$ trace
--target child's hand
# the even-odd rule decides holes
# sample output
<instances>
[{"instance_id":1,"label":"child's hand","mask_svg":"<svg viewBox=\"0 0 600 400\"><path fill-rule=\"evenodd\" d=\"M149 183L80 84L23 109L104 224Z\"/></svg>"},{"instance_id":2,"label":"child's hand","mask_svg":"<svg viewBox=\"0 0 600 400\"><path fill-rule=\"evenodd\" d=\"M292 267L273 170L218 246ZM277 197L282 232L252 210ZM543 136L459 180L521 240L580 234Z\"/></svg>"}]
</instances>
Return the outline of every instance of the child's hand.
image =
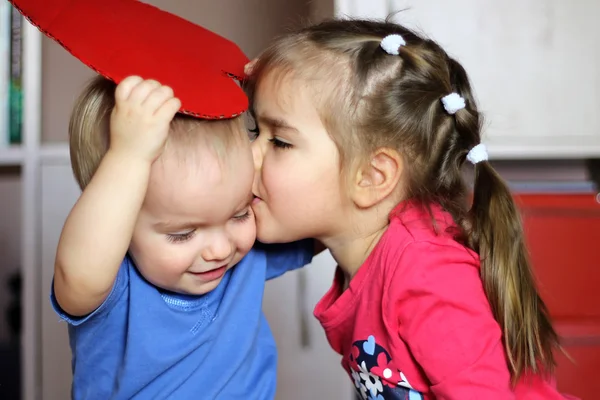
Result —
<instances>
[{"instance_id":1,"label":"child's hand","mask_svg":"<svg viewBox=\"0 0 600 400\"><path fill-rule=\"evenodd\" d=\"M181 106L179 99L175 98L172 89L153 80L145 80L136 76L131 76L126 78L117 86L115 94L115 106L111 114L110 131L110 151L121 153L128 157L137 157L145 161L152 162L161 154L168 134L171 121Z\"/></svg>"}]
</instances>

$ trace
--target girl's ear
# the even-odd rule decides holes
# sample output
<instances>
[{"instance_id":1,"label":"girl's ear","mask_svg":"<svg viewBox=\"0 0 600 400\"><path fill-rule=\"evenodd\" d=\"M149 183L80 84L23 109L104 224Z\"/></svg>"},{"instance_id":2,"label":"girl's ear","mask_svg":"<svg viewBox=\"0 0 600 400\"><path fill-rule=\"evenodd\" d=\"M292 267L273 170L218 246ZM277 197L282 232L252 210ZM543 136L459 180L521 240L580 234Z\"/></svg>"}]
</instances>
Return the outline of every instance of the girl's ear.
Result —
<instances>
[{"instance_id":1,"label":"girl's ear","mask_svg":"<svg viewBox=\"0 0 600 400\"><path fill-rule=\"evenodd\" d=\"M359 167L356 172L352 185L352 199L357 206L361 208L369 208L378 204L394 192L401 178L404 168L404 164L402 156L395 150L387 148L380 148L373 153L368 162Z\"/></svg>"}]
</instances>

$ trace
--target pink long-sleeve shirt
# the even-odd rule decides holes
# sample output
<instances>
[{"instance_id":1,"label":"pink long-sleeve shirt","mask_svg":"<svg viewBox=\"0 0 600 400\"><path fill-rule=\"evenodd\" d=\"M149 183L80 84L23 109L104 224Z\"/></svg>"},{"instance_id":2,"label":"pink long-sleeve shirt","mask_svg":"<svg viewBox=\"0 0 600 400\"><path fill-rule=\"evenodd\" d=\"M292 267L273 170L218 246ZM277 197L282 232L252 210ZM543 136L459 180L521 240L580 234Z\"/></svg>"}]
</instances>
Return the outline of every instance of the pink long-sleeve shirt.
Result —
<instances>
[{"instance_id":1,"label":"pink long-sleeve shirt","mask_svg":"<svg viewBox=\"0 0 600 400\"><path fill-rule=\"evenodd\" d=\"M506 355L503 346L501 329L494 318L481 281L479 256L453 239L452 231L455 226L450 215L435 206L432 210L437 230L433 228L431 216L418 206L402 204L391 213L389 227L350 283L347 289L343 290L343 274L338 270L332 287L316 306L315 316L320 320L332 348L342 356L342 365L349 374L362 398L382 400L395 399L409 400L426 399L511 399L548 400L569 398L558 392L552 379L533 375L522 379L515 388L511 387Z\"/></svg>"}]
</instances>

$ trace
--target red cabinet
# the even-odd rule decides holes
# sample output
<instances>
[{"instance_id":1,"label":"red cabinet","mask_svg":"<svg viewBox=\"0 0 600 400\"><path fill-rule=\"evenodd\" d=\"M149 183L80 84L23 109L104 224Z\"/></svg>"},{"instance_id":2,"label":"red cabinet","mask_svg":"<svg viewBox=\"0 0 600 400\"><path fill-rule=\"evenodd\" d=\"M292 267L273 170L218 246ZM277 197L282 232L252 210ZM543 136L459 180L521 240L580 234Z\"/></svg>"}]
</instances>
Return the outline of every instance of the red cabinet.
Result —
<instances>
[{"instance_id":1,"label":"red cabinet","mask_svg":"<svg viewBox=\"0 0 600 400\"><path fill-rule=\"evenodd\" d=\"M600 399L600 205L595 195L591 194L571 195L523 194L515 196L522 212L526 236L532 262L539 284L540 291L551 313L565 349L573 361L561 354L557 355L558 360L557 379L560 390L577 396L585 400Z\"/></svg>"}]
</instances>

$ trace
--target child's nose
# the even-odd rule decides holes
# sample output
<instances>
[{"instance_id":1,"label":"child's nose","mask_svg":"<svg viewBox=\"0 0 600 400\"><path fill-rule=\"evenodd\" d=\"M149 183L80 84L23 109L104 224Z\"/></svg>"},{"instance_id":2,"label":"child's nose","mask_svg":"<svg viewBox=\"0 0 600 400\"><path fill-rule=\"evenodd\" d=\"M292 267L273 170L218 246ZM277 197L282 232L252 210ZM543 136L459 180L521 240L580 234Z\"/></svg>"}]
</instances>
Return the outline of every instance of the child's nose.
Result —
<instances>
[{"instance_id":1,"label":"child's nose","mask_svg":"<svg viewBox=\"0 0 600 400\"><path fill-rule=\"evenodd\" d=\"M252 143L252 148L253 158L255 170L256 172L260 171L262 166L263 160L263 145L262 145L260 140L258 139Z\"/></svg>"},{"instance_id":2,"label":"child's nose","mask_svg":"<svg viewBox=\"0 0 600 400\"><path fill-rule=\"evenodd\" d=\"M209 245L205 247L202 253L202 258L206 261L211 262L215 262L226 261L230 256L232 252L232 246L229 240L223 235L218 235L213 237Z\"/></svg>"}]
</instances>

